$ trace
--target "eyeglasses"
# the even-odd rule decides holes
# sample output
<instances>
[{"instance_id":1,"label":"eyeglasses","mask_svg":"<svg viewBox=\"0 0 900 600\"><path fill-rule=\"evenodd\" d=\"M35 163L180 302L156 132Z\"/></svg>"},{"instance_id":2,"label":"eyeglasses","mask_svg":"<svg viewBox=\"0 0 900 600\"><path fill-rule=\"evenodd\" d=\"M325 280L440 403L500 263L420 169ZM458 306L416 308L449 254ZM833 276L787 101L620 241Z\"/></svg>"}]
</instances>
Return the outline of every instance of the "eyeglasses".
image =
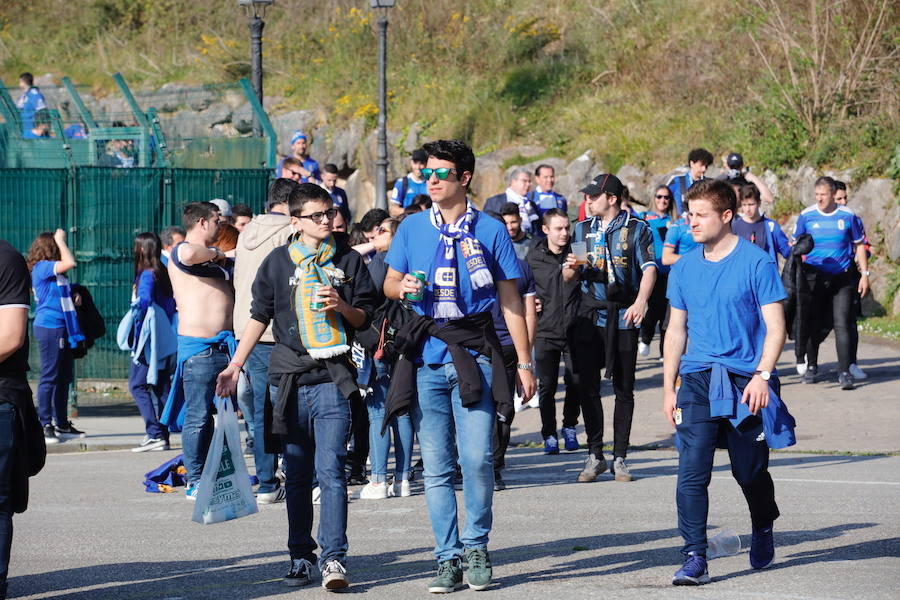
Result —
<instances>
[{"instance_id":1,"label":"eyeglasses","mask_svg":"<svg viewBox=\"0 0 900 600\"><path fill-rule=\"evenodd\" d=\"M671 198L671 196L667 195L660 195L659 194L655 195L656 200L657 199L665 199L670 200Z\"/></svg>"},{"instance_id":2,"label":"eyeglasses","mask_svg":"<svg viewBox=\"0 0 900 600\"><path fill-rule=\"evenodd\" d=\"M338 212L337 209L332 208L322 212L317 212L307 215L300 215L299 218L305 218L310 220L316 223L321 223L325 221L329 221L334 219Z\"/></svg>"},{"instance_id":3,"label":"eyeglasses","mask_svg":"<svg viewBox=\"0 0 900 600\"><path fill-rule=\"evenodd\" d=\"M422 168L421 173L425 180L429 180L433 174L440 180L446 180L451 172L459 174L456 169L448 168L436 168L438 169Z\"/></svg>"}]
</instances>

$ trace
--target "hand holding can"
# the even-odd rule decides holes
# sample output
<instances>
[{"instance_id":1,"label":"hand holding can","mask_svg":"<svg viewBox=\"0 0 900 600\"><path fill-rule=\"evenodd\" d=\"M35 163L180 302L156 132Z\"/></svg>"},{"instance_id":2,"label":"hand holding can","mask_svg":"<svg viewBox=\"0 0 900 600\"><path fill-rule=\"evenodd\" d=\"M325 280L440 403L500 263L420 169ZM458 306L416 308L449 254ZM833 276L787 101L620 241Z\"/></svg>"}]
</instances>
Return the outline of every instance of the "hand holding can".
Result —
<instances>
[{"instance_id":1,"label":"hand holding can","mask_svg":"<svg viewBox=\"0 0 900 600\"><path fill-rule=\"evenodd\" d=\"M406 282L411 284L409 277L415 278L417 289L415 292L405 292L405 299L414 302L421 302L424 298L424 289L427 284L425 271L414 271L407 275Z\"/></svg>"}]
</instances>

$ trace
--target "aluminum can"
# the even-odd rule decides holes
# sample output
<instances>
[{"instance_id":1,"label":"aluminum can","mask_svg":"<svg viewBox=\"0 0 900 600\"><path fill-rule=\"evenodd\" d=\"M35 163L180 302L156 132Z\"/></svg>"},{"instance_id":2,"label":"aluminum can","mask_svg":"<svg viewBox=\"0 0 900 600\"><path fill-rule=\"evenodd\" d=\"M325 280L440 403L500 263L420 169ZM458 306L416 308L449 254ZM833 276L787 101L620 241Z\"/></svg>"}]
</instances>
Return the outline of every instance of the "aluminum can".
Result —
<instances>
[{"instance_id":1,"label":"aluminum can","mask_svg":"<svg viewBox=\"0 0 900 600\"><path fill-rule=\"evenodd\" d=\"M417 294L406 293L406 299L410 301L417 302L421 302L424 298L424 289L427 284L427 280L426 273L422 271L413 271L411 274L415 277L422 282L422 287Z\"/></svg>"},{"instance_id":2,"label":"aluminum can","mask_svg":"<svg viewBox=\"0 0 900 600\"><path fill-rule=\"evenodd\" d=\"M310 310L315 311L322 311L325 307L325 302L319 298L318 293L320 289L324 287L321 283L317 283L312 285L312 291L310 303Z\"/></svg>"}]
</instances>

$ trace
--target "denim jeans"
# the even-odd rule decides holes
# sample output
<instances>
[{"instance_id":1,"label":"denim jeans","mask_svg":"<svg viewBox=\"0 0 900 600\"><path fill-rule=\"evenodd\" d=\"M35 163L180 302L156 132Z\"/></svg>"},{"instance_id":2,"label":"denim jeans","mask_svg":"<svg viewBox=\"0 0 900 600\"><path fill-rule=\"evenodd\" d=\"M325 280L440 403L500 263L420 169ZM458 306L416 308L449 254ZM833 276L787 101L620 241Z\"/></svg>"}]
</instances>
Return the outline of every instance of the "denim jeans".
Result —
<instances>
[{"instance_id":1,"label":"denim jeans","mask_svg":"<svg viewBox=\"0 0 900 600\"><path fill-rule=\"evenodd\" d=\"M727 446L733 476L741 488L749 507L753 526L759 528L769 527L779 514L774 494L774 485L768 470L769 449L765 440L759 438L764 429L762 419L757 416L748 417L736 430L726 418L710 417L709 389L710 371L683 374L676 405L682 412L682 422L676 426L681 443L676 495L679 532L684 540L683 553L695 552L705 556L707 549L706 529L709 503L708 488L711 479L715 449L723 444ZM748 377L732 376L734 384L742 391L749 381ZM780 391L780 384L775 384L776 391Z\"/></svg>"},{"instance_id":2,"label":"denim jeans","mask_svg":"<svg viewBox=\"0 0 900 600\"><path fill-rule=\"evenodd\" d=\"M372 392L366 396L366 404L368 412L371 467L371 480L377 482L385 482L387 478L387 467L392 431L394 438L395 472L397 481L408 480L411 468L411 461L413 442L413 429L409 414L401 415L392 419L390 426L382 437L381 429L385 414L384 405L390 383L390 367L382 362L375 360L375 380L372 386Z\"/></svg>"},{"instance_id":3,"label":"denim jeans","mask_svg":"<svg viewBox=\"0 0 900 600\"><path fill-rule=\"evenodd\" d=\"M169 439L169 433L165 425L160 424L159 418L163 410L170 391L172 375L174 371L174 356L164 363L164 368L158 370L158 377L156 385L147 384L147 376L149 368L142 358L138 364L131 362L130 367L129 388L144 422L146 435L152 439Z\"/></svg>"},{"instance_id":4,"label":"denim jeans","mask_svg":"<svg viewBox=\"0 0 900 600\"><path fill-rule=\"evenodd\" d=\"M424 483L426 500L436 544L435 554L439 562L462 556L464 548L486 547L492 525L492 501L494 477L493 471L492 440L496 416L490 383L492 370L488 358L479 357L478 361L482 374L483 393L479 403L466 407L462 406L455 366L451 363L440 365L422 365L417 372L418 401L413 407L411 415L419 441L424 467ZM465 526L461 536L458 527L457 504L453 481L457 459L461 467L464 480L463 497L466 514Z\"/></svg>"},{"instance_id":5,"label":"denim jeans","mask_svg":"<svg viewBox=\"0 0 900 600\"><path fill-rule=\"evenodd\" d=\"M73 378L74 357L68 345L66 328L46 328L36 326L32 329L40 351L40 377L37 390L39 418L42 426L50 425L55 418L56 426L62 426L68 422L68 390Z\"/></svg>"},{"instance_id":6,"label":"denim jeans","mask_svg":"<svg viewBox=\"0 0 900 600\"><path fill-rule=\"evenodd\" d=\"M254 409L252 388L248 378L243 372L239 377L236 391L237 403L238 407L242 413L247 435L247 443L252 446L254 442Z\"/></svg>"},{"instance_id":7,"label":"denim jeans","mask_svg":"<svg viewBox=\"0 0 900 600\"><path fill-rule=\"evenodd\" d=\"M275 475L277 459L277 455L266 453L264 438L264 418L268 387L268 363L274 344L258 343L248 357L244 369L249 379L252 392L253 416L252 422L254 443L253 447L256 475L259 481L258 493L269 493L275 491L278 486L278 480Z\"/></svg>"},{"instance_id":8,"label":"denim jeans","mask_svg":"<svg viewBox=\"0 0 900 600\"><path fill-rule=\"evenodd\" d=\"M217 375L228 366L229 358L228 349L224 345L209 348L187 359L183 368L183 388L185 399L185 414L182 435L182 444L188 484L199 483L207 457L213 430L213 401Z\"/></svg>"},{"instance_id":9,"label":"denim jeans","mask_svg":"<svg viewBox=\"0 0 900 600\"><path fill-rule=\"evenodd\" d=\"M319 568L323 567L326 561L333 559L344 561L348 546L346 533L347 521L347 486L344 472L351 421L349 401L342 395L335 384L329 383L299 386L296 393L296 405L291 404L288 421L288 434L285 438L286 481L285 485L289 532L288 547L292 559L304 558L312 562L316 561L316 542L312 539L313 509L312 501L313 475L315 471L321 493L318 538L321 554ZM270 392L272 397L277 397L278 389L273 385Z\"/></svg>"},{"instance_id":10,"label":"denim jeans","mask_svg":"<svg viewBox=\"0 0 900 600\"><path fill-rule=\"evenodd\" d=\"M8 569L13 532L12 517L13 513L12 498L12 486L13 466L18 445L18 441L16 422L16 409L12 403L1 402L0 407L0 598L6 598Z\"/></svg>"}]
</instances>

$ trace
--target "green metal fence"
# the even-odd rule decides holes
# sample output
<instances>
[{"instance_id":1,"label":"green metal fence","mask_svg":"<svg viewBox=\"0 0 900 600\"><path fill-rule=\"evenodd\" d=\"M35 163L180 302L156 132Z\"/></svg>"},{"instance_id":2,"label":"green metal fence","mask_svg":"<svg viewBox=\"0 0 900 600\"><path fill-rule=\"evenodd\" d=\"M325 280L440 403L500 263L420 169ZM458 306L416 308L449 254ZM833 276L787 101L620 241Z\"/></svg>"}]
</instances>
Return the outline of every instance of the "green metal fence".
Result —
<instances>
[{"instance_id":1,"label":"green metal fence","mask_svg":"<svg viewBox=\"0 0 900 600\"><path fill-rule=\"evenodd\" d=\"M8 241L24 254L37 233L61 227L69 232L69 245L73 248L78 264L71 279L88 287L106 323L107 335L96 343L85 359L76 362L77 376L84 378L128 378L127 356L117 348L115 341L116 326L130 303L133 279L133 237L143 231L159 231L165 227L180 222L181 207L188 202L221 198L233 203L245 203L258 212L262 210L271 171L267 169L181 169L79 167L72 169L0 169L0 237ZM33 368L38 366L39 357L33 344L30 358Z\"/></svg>"}]
</instances>

